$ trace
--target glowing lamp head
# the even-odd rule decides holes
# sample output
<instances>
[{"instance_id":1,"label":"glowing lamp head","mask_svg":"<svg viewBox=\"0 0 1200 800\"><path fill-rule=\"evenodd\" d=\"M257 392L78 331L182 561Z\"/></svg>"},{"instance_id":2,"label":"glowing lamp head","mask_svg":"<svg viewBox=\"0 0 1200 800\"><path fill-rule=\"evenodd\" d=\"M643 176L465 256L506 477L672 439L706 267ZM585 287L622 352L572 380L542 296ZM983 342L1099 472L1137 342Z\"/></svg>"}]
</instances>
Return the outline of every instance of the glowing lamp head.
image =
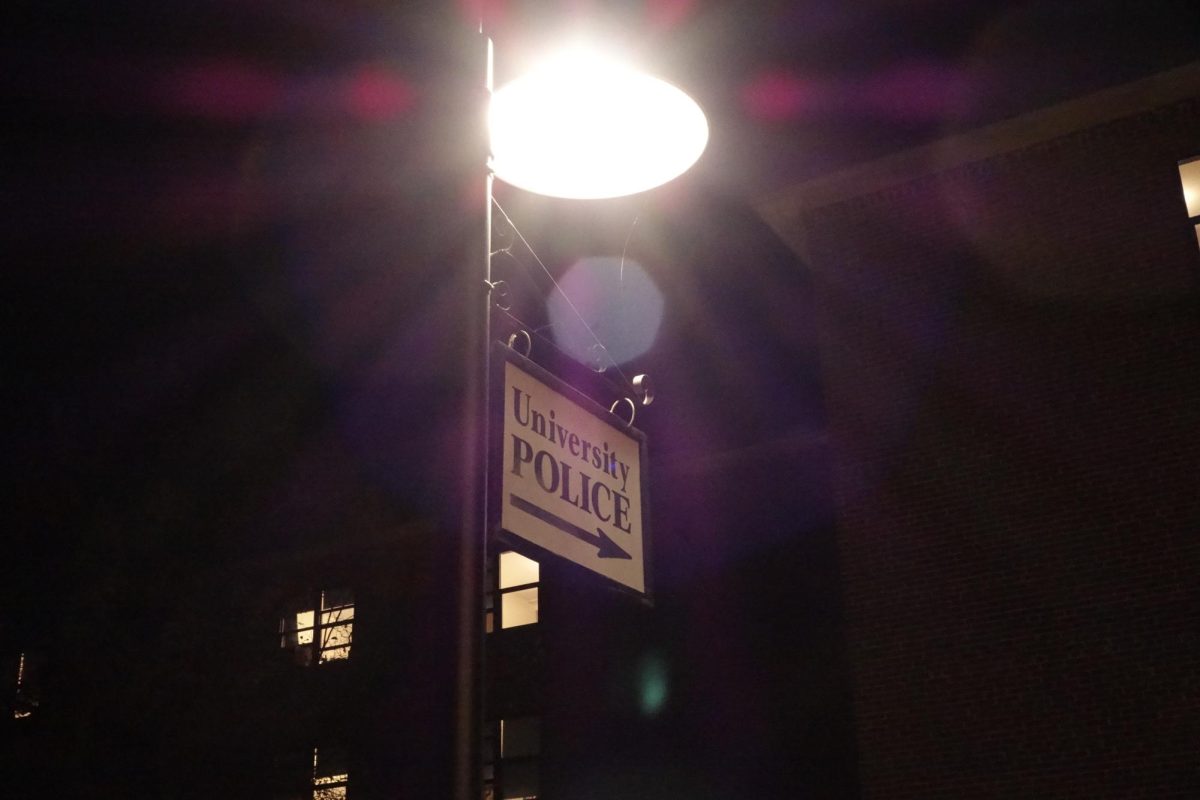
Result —
<instances>
[{"instance_id":1,"label":"glowing lamp head","mask_svg":"<svg viewBox=\"0 0 1200 800\"><path fill-rule=\"evenodd\" d=\"M493 170L502 181L535 193L564 198L598 199L639 193L665 183L686 171L701 155L708 140L708 125L702 110L687 94L669 83L620 65L593 52L577 49L562 54L494 92L488 112Z\"/></svg>"}]
</instances>

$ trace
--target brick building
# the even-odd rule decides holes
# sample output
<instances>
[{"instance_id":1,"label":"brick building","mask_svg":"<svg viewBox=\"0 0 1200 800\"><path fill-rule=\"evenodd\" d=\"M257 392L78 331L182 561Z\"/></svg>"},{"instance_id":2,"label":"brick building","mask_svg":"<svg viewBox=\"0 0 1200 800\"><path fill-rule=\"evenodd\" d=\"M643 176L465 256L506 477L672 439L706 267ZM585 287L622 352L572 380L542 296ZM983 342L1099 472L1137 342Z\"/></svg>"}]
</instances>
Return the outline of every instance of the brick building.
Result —
<instances>
[{"instance_id":1,"label":"brick building","mask_svg":"<svg viewBox=\"0 0 1200 800\"><path fill-rule=\"evenodd\" d=\"M822 367L834 456L835 486L861 784L865 798L1193 798L1200 786L1200 638L1200 495L1200 253L1181 189L1179 163L1200 154L1200 65L1193 64L801 184L763 204L764 214L811 266L820 310Z\"/></svg>"}]
</instances>

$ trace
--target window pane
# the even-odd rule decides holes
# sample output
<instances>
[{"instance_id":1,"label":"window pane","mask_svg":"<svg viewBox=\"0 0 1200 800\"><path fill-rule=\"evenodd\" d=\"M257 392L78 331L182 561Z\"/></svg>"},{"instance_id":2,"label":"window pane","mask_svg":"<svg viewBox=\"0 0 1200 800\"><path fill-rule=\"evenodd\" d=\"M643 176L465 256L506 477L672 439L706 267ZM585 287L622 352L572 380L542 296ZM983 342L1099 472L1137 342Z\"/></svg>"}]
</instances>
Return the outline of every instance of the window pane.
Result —
<instances>
[{"instance_id":1,"label":"window pane","mask_svg":"<svg viewBox=\"0 0 1200 800\"><path fill-rule=\"evenodd\" d=\"M1179 170L1188 216L1193 217L1200 216L1200 157L1179 164Z\"/></svg>"},{"instance_id":2,"label":"window pane","mask_svg":"<svg viewBox=\"0 0 1200 800\"><path fill-rule=\"evenodd\" d=\"M331 610L323 611L321 618L323 627L337 622L342 622L349 621L354 619L354 606L347 606Z\"/></svg>"},{"instance_id":3,"label":"window pane","mask_svg":"<svg viewBox=\"0 0 1200 800\"><path fill-rule=\"evenodd\" d=\"M352 623L345 623L336 625L322 629L322 648L328 648L346 646L352 644Z\"/></svg>"},{"instance_id":4,"label":"window pane","mask_svg":"<svg viewBox=\"0 0 1200 800\"><path fill-rule=\"evenodd\" d=\"M525 800L537 797L538 789L538 771L536 762L517 762L510 764L505 764L502 775L503 781L503 792L502 797L506 800Z\"/></svg>"},{"instance_id":5,"label":"window pane","mask_svg":"<svg viewBox=\"0 0 1200 800\"><path fill-rule=\"evenodd\" d=\"M353 594L348 590L341 589L322 591L321 600L322 611L334 609L343 609L348 613L348 617L344 612L342 619L352 618L353 614Z\"/></svg>"},{"instance_id":6,"label":"window pane","mask_svg":"<svg viewBox=\"0 0 1200 800\"><path fill-rule=\"evenodd\" d=\"M348 782L348 771L346 767L346 753L342 750L337 748L319 749L314 747L313 756L313 785L326 785L344 783Z\"/></svg>"},{"instance_id":7,"label":"window pane","mask_svg":"<svg viewBox=\"0 0 1200 800\"><path fill-rule=\"evenodd\" d=\"M281 621L280 627L281 635L281 647L287 648L310 644L313 640L313 627L315 620L315 612L310 610L287 615Z\"/></svg>"},{"instance_id":8,"label":"window pane","mask_svg":"<svg viewBox=\"0 0 1200 800\"><path fill-rule=\"evenodd\" d=\"M538 622L538 589L534 587L502 594L501 612L502 616L502 628L510 628Z\"/></svg>"},{"instance_id":9,"label":"window pane","mask_svg":"<svg viewBox=\"0 0 1200 800\"><path fill-rule=\"evenodd\" d=\"M537 756L540 751L540 719L536 717L501 720L501 754L504 759L519 757Z\"/></svg>"},{"instance_id":10,"label":"window pane","mask_svg":"<svg viewBox=\"0 0 1200 800\"><path fill-rule=\"evenodd\" d=\"M500 574L499 587L503 589L526 584L537 583L539 579L539 566L537 562L511 551L507 551L500 554Z\"/></svg>"},{"instance_id":11,"label":"window pane","mask_svg":"<svg viewBox=\"0 0 1200 800\"><path fill-rule=\"evenodd\" d=\"M352 623L345 623L322 629L322 635L321 662L348 659L350 652L350 647L352 643Z\"/></svg>"},{"instance_id":12,"label":"window pane","mask_svg":"<svg viewBox=\"0 0 1200 800\"><path fill-rule=\"evenodd\" d=\"M323 608L330 608L342 605L353 605L353 594L349 589L341 588L335 588L322 591L322 604Z\"/></svg>"}]
</instances>

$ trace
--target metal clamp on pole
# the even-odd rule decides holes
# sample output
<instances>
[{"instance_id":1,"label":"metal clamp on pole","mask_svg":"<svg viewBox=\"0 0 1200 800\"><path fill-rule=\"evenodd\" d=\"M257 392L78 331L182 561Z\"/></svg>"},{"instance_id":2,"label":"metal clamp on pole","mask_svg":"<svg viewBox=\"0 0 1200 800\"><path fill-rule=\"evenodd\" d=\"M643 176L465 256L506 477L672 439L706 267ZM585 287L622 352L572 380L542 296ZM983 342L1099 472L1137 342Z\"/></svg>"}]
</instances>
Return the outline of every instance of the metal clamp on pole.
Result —
<instances>
[{"instance_id":1,"label":"metal clamp on pole","mask_svg":"<svg viewBox=\"0 0 1200 800\"><path fill-rule=\"evenodd\" d=\"M528 358L530 356L532 348L532 340L530 335L524 328L511 333L507 340L507 346L511 349ZM518 342L523 342L524 346L523 350L517 347Z\"/></svg>"},{"instance_id":2,"label":"metal clamp on pole","mask_svg":"<svg viewBox=\"0 0 1200 800\"><path fill-rule=\"evenodd\" d=\"M624 405L628 407L629 413L629 420L623 420L628 427L632 427L636 414L636 406L633 400L627 397L623 397L614 402L609 409L611 413L618 416L617 411L618 407Z\"/></svg>"}]
</instances>

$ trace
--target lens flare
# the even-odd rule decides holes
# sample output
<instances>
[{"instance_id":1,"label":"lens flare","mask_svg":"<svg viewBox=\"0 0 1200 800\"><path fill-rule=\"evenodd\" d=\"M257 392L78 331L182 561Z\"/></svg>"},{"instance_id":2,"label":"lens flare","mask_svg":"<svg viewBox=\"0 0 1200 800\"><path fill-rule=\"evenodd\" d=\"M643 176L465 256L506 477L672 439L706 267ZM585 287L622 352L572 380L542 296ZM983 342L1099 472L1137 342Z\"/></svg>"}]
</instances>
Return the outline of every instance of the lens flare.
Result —
<instances>
[{"instance_id":1,"label":"lens flare","mask_svg":"<svg viewBox=\"0 0 1200 800\"><path fill-rule=\"evenodd\" d=\"M639 705L642 712L645 716L652 717L657 716L664 706L669 696L669 671L665 660L657 654L649 654L642 659L639 668Z\"/></svg>"},{"instance_id":2,"label":"lens flare","mask_svg":"<svg viewBox=\"0 0 1200 800\"><path fill-rule=\"evenodd\" d=\"M552 294L548 301L548 311L556 344L574 359L597 368L625 364L650 350L657 338L664 314L664 296L639 262L612 257L588 257L578 261L565 273L560 282L563 292ZM597 352L596 337L603 343L604 353Z\"/></svg>"}]
</instances>

